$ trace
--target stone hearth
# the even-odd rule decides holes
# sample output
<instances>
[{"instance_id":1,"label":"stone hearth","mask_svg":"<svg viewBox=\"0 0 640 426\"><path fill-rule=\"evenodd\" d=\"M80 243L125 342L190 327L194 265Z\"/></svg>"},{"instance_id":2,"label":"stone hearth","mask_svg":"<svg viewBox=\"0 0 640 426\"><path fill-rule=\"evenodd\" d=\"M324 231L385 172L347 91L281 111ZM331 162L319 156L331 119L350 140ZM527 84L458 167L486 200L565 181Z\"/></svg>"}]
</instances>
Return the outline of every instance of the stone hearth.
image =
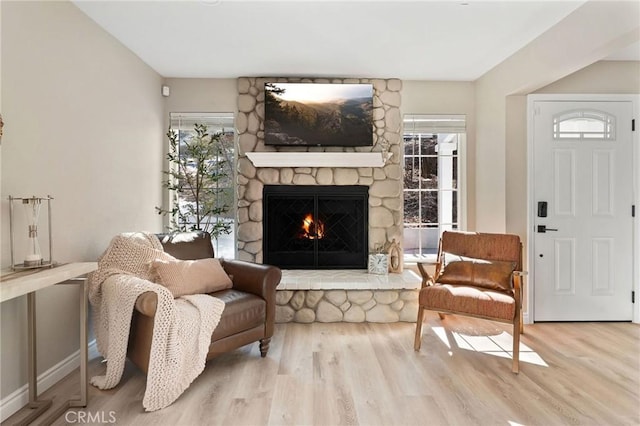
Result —
<instances>
[{"instance_id":1,"label":"stone hearth","mask_svg":"<svg viewBox=\"0 0 640 426\"><path fill-rule=\"evenodd\" d=\"M284 270L281 282L276 293L276 323L293 322L305 323L318 322L373 322L386 323L402 321L407 322L416 322L418 294L422 279L414 272L406 269L402 274L374 275L362 270Z\"/></svg>"}]
</instances>

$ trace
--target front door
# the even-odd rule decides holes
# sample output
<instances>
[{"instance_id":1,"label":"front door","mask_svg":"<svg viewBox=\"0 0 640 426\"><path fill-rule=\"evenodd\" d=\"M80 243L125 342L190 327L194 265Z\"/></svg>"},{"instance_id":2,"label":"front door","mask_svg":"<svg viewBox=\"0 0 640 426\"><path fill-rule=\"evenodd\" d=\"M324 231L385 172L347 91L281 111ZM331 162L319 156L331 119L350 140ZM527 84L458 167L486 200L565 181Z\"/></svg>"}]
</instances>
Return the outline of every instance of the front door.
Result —
<instances>
[{"instance_id":1,"label":"front door","mask_svg":"<svg viewBox=\"0 0 640 426\"><path fill-rule=\"evenodd\" d=\"M624 101L533 101L533 140L534 264L534 321L627 321L632 319L633 235L632 221L633 185L632 103Z\"/></svg>"}]
</instances>

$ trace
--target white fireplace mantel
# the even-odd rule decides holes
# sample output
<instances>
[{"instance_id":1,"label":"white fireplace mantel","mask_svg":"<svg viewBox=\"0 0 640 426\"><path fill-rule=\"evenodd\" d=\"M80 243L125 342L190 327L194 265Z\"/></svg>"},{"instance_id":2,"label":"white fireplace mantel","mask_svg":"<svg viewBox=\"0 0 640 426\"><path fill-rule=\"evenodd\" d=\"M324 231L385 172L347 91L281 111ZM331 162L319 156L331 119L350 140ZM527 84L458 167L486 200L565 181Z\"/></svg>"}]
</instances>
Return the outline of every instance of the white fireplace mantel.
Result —
<instances>
[{"instance_id":1,"label":"white fireplace mantel","mask_svg":"<svg viewBox=\"0 0 640 426\"><path fill-rule=\"evenodd\" d=\"M383 167L391 157L392 153L372 152L247 152L246 154L255 167L349 167L353 168L366 167Z\"/></svg>"}]
</instances>

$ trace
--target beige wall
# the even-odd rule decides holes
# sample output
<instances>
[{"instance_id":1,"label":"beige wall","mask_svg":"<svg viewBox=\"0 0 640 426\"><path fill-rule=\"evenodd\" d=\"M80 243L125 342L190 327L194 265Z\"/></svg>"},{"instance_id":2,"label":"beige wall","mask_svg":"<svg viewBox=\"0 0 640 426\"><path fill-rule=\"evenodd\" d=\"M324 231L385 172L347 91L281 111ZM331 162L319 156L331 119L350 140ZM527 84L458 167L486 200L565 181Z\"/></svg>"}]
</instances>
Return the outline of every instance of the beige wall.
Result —
<instances>
[{"instance_id":1,"label":"beige wall","mask_svg":"<svg viewBox=\"0 0 640 426\"><path fill-rule=\"evenodd\" d=\"M181 78L167 78L164 83L170 87L170 96L165 99L165 113L168 121L169 112L235 112L237 109L237 81L235 78L231 79L217 79L195 78L191 79Z\"/></svg>"},{"instance_id":2,"label":"beige wall","mask_svg":"<svg viewBox=\"0 0 640 426\"><path fill-rule=\"evenodd\" d=\"M640 93L640 61L599 61L553 83L535 91L536 94L560 94L564 93L581 94L636 94Z\"/></svg>"},{"instance_id":3,"label":"beige wall","mask_svg":"<svg viewBox=\"0 0 640 426\"><path fill-rule=\"evenodd\" d=\"M10 263L8 231L8 196L52 195L54 255L57 261L63 262L95 260L116 233L134 230L160 231L161 222L153 207L161 203L162 136L164 124L163 104L160 96L161 77L69 2L3 2L1 19L2 65L2 114L6 124L2 145L1 191L2 233L1 263L4 268ZM38 361L40 374L78 350L78 290L73 286L60 286L38 292ZM0 398L4 398L27 382L26 366L25 303L24 298L3 303L0 308L1 320L0 361L1 377Z\"/></svg>"}]
</instances>

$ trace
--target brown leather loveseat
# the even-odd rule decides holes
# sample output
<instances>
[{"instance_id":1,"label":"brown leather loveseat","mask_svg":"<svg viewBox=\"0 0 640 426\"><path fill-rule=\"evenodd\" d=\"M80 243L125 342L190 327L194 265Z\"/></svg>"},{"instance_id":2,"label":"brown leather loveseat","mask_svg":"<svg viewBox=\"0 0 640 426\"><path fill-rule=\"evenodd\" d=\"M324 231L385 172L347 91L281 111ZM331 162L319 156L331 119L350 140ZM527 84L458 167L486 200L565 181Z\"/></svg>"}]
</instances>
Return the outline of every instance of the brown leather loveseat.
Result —
<instances>
[{"instance_id":1,"label":"brown leather loveseat","mask_svg":"<svg viewBox=\"0 0 640 426\"><path fill-rule=\"evenodd\" d=\"M275 292L281 278L281 271L278 267L235 260L221 260L220 261L225 271L232 279L232 288L210 294L223 300L226 305L218 325L214 331L207 356L208 360L222 353L233 350L256 341L260 341L260 350L262 358L266 356L274 329L275 315ZM156 294L152 292L145 292L137 299L132 319L127 355L134 364L146 373L148 369L149 358L157 300ZM204 232L193 233L157 234L166 252L178 259L185 260L192 260L215 257L209 234Z\"/></svg>"}]
</instances>

